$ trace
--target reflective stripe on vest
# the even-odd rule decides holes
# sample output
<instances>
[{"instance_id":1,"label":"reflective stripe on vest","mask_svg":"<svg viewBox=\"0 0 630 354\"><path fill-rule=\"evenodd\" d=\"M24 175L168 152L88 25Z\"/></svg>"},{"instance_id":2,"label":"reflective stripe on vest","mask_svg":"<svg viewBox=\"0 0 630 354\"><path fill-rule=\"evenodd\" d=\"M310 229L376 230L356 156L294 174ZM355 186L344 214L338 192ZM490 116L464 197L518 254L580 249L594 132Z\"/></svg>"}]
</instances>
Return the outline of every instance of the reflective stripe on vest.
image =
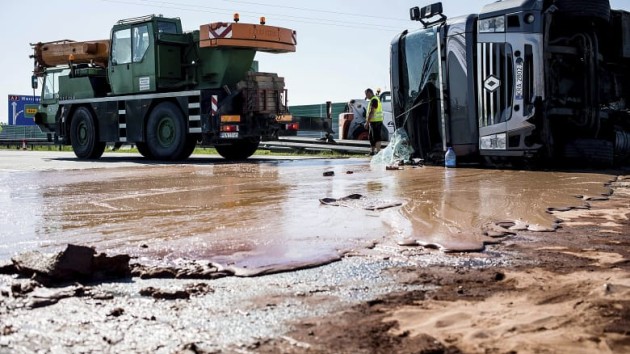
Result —
<instances>
[{"instance_id":1,"label":"reflective stripe on vest","mask_svg":"<svg viewBox=\"0 0 630 354\"><path fill-rule=\"evenodd\" d=\"M373 96L370 100L370 101L368 105L368 109L365 117L369 117L372 109L372 100L376 100L378 104L376 109L375 109L373 118L369 121L372 122L382 122L383 120L383 114L382 105L380 100L378 96Z\"/></svg>"}]
</instances>

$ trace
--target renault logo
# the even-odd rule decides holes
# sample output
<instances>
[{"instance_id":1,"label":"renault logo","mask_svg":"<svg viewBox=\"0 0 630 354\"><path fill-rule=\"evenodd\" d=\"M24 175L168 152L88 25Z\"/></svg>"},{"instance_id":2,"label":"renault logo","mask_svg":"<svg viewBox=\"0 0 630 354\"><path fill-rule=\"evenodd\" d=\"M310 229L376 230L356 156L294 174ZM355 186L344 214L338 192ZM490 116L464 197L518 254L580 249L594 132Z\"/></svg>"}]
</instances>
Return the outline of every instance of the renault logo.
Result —
<instances>
[{"instance_id":1,"label":"renault logo","mask_svg":"<svg viewBox=\"0 0 630 354\"><path fill-rule=\"evenodd\" d=\"M484 82L484 89L490 92L494 92L499 88L501 83L499 79L497 77L493 76L489 76Z\"/></svg>"}]
</instances>

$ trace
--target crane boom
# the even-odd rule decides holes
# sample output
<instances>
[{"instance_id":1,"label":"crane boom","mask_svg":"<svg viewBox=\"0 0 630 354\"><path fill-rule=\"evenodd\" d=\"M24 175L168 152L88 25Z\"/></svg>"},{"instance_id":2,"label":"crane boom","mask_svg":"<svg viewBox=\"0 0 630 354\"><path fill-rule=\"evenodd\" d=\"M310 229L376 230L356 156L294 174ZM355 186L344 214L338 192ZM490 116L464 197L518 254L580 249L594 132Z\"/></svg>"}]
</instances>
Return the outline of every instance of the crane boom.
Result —
<instances>
[{"instance_id":1,"label":"crane boom","mask_svg":"<svg viewBox=\"0 0 630 354\"><path fill-rule=\"evenodd\" d=\"M107 66L110 47L110 40L99 40L79 42L68 40L62 40L53 42L31 44L34 52L31 58L35 59L35 66L34 73L39 76L43 74L45 68L68 64L72 60L73 64L88 63L93 63L105 67Z\"/></svg>"}]
</instances>

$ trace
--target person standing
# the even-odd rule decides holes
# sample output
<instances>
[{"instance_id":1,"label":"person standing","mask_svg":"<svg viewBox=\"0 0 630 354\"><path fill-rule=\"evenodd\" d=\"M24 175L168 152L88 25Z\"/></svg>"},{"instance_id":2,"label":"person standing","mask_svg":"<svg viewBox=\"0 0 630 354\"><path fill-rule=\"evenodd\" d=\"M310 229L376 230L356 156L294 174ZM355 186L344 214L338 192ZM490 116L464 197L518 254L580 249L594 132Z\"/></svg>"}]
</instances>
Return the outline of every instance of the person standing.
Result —
<instances>
[{"instance_id":1,"label":"person standing","mask_svg":"<svg viewBox=\"0 0 630 354\"><path fill-rule=\"evenodd\" d=\"M366 124L365 128L369 131L369 139L371 147L371 151L370 155L372 156L380 151L381 143L381 133L383 122L383 114L382 105L379 97L375 95L372 89L368 88L365 91L366 100L369 100L366 116Z\"/></svg>"}]
</instances>

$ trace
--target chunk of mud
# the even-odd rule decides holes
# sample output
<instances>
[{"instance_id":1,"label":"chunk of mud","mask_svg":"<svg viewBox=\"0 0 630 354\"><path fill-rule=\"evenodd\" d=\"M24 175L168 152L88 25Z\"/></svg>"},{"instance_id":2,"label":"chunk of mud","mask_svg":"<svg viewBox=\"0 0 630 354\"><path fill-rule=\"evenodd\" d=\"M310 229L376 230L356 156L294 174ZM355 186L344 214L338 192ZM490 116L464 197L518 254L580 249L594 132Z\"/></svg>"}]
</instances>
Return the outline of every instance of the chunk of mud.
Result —
<instances>
[{"instance_id":1,"label":"chunk of mud","mask_svg":"<svg viewBox=\"0 0 630 354\"><path fill-rule=\"evenodd\" d=\"M110 300L114 299L114 295L110 293L102 291L90 291L89 294L90 297L95 300Z\"/></svg>"},{"instance_id":2,"label":"chunk of mud","mask_svg":"<svg viewBox=\"0 0 630 354\"><path fill-rule=\"evenodd\" d=\"M200 296L205 295L209 293L213 293L215 291L206 283L199 283L195 284L191 284L186 286L185 291L189 293L191 295Z\"/></svg>"},{"instance_id":3,"label":"chunk of mud","mask_svg":"<svg viewBox=\"0 0 630 354\"><path fill-rule=\"evenodd\" d=\"M610 199L608 196L594 196L584 195L579 198L585 201L606 201Z\"/></svg>"},{"instance_id":4,"label":"chunk of mud","mask_svg":"<svg viewBox=\"0 0 630 354\"><path fill-rule=\"evenodd\" d=\"M122 255L108 256L102 252L94 257L92 266L93 268L93 280L125 278L130 276L131 272L129 267L130 255Z\"/></svg>"},{"instance_id":5,"label":"chunk of mud","mask_svg":"<svg viewBox=\"0 0 630 354\"><path fill-rule=\"evenodd\" d=\"M133 264L131 274L142 279L197 279L206 279L211 280L233 275L232 271L218 267L212 264L198 264L193 261L193 262L186 264L182 264L175 267L167 267L153 266L151 267L139 264Z\"/></svg>"},{"instance_id":6,"label":"chunk of mud","mask_svg":"<svg viewBox=\"0 0 630 354\"><path fill-rule=\"evenodd\" d=\"M498 226L507 229L516 225L516 222L512 221L501 221L494 223Z\"/></svg>"},{"instance_id":7,"label":"chunk of mud","mask_svg":"<svg viewBox=\"0 0 630 354\"><path fill-rule=\"evenodd\" d=\"M142 271L137 275L142 279L171 279L175 278L177 273L176 269L171 268L157 267L151 267L153 268L148 268ZM135 271L132 275L136 275Z\"/></svg>"},{"instance_id":8,"label":"chunk of mud","mask_svg":"<svg viewBox=\"0 0 630 354\"><path fill-rule=\"evenodd\" d=\"M340 206L352 208L363 209L372 211L381 210L389 208L401 206L402 204L401 202L393 201L381 200L373 198L369 198L364 196L360 194L351 194L341 198L324 198L320 199L320 203L324 205L335 206Z\"/></svg>"},{"instance_id":9,"label":"chunk of mud","mask_svg":"<svg viewBox=\"0 0 630 354\"><path fill-rule=\"evenodd\" d=\"M20 297L24 295L28 294L32 292L37 288L42 286L41 284L35 281L31 280L30 280L26 282L18 282L11 284L11 292L14 297Z\"/></svg>"},{"instance_id":10,"label":"chunk of mud","mask_svg":"<svg viewBox=\"0 0 630 354\"><path fill-rule=\"evenodd\" d=\"M551 207L546 209L548 210L546 211L551 212L565 212L569 211L573 209L573 207Z\"/></svg>"},{"instance_id":11,"label":"chunk of mud","mask_svg":"<svg viewBox=\"0 0 630 354\"><path fill-rule=\"evenodd\" d=\"M218 349L211 347L207 347L208 343L189 343L180 347L176 352L176 354L209 354L222 353L222 351Z\"/></svg>"},{"instance_id":12,"label":"chunk of mud","mask_svg":"<svg viewBox=\"0 0 630 354\"><path fill-rule=\"evenodd\" d=\"M253 277L266 275L285 272L290 272L304 269L315 268L341 260L343 256L341 253L335 256L328 256L316 261L311 261L297 262L290 264L273 265L254 268L250 268L232 265L224 270L231 272L235 277Z\"/></svg>"},{"instance_id":13,"label":"chunk of mud","mask_svg":"<svg viewBox=\"0 0 630 354\"><path fill-rule=\"evenodd\" d=\"M533 225L529 225L527 229L528 231L537 232L553 232L557 229L558 225L555 225L551 227L549 227L537 224L531 224Z\"/></svg>"},{"instance_id":14,"label":"chunk of mud","mask_svg":"<svg viewBox=\"0 0 630 354\"><path fill-rule=\"evenodd\" d=\"M397 244L400 246L418 246L417 240L412 238L402 238L397 240Z\"/></svg>"},{"instance_id":15,"label":"chunk of mud","mask_svg":"<svg viewBox=\"0 0 630 354\"><path fill-rule=\"evenodd\" d=\"M7 336L15 333L18 331L11 325L4 325L0 331L0 335L5 336Z\"/></svg>"},{"instance_id":16,"label":"chunk of mud","mask_svg":"<svg viewBox=\"0 0 630 354\"><path fill-rule=\"evenodd\" d=\"M516 233L502 226L498 223L490 223L485 225L484 224L483 231L484 229L484 234L490 237L495 238L499 238L508 236L513 235ZM515 223L509 223L511 224L503 223L504 225L508 225L515 226Z\"/></svg>"},{"instance_id":17,"label":"chunk of mud","mask_svg":"<svg viewBox=\"0 0 630 354\"><path fill-rule=\"evenodd\" d=\"M65 288L55 289L39 288L34 291L29 295L30 299L26 306L31 309L44 307L56 304L59 300L72 297L81 296L85 295L85 290L83 286L70 286Z\"/></svg>"},{"instance_id":18,"label":"chunk of mud","mask_svg":"<svg viewBox=\"0 0 630 354\"><path fill-rule=\"evenodd\" d=\"M84 277L90 274L92 266L92 262L95 252L94 248L72 245L68 245L65 250L53 255L46 255L36 251L26 252L11 258L19 274L28 277L35 275L39 275L47 277L51 279L66 280L72 279L76 277Z\"/></svg>"},{"instance_id":19,"label":"chunk of mud","mask_svg":"<svg viewBox=\"0 0 630 354\"><path fill-rule=\"evenodd\" d=\"M120 307L117 307L113 309L108 313L108 316L114 317L118 317L124 314L124 309Z\"/></svg>"},{"instance_id":20,"label":"chunk of mud","mask_svg":"<svg viewBox=\"0 0 630 354\"><path fill-rule=\"evenodd\" d=\"M26 252L11 258L17 273L25 277L35 277L46 285L53 285L60 282L101 280L105 279L129 277L129 255L121 255L110 257L104 254L96 254L95 250L90 247L71 245L67 246L65 250L52 255L43 254L37 251Z\"/></svg>"},{"instance_id":21,"label":"chunk of mud","mask_svg":"<svg viewBox=\"0 0 630 354\"><path fill-rule=\"evenodd\" d=\"M55 304L58 303L59 299L31 299L26 305L27 308L32 309L40 308L50 306Z\"/></svg>"},{"instance_id":22,"label":"chunk of mud","mask_svg":"<svg viewBox=\"0 0 630 354\"><path fill-rule=\"evenodd\" d=\"M529 225L526 223L520 220L516 220L514 223L514 226L509 227L508 229L511 231L525 231L527 230Z\"/></svg>"},{"instance_id":23,"label":"chunk of mud","mask_svg":"<svg viewBox=\"0 0 630 354\"><path fill-rule=\"evenodd\" d=\"M143 296L152 297L155 299L169 300L184 299L190 299L190 294L185 290L169 290L159 289L152 287L148 287L140 290L140 295Z\"/></svg>"},{"instance_id":24,"label":"chunk of mud","mask_svg":"<svg viewBox=\"0 0 630 354\"><path fill-rule=\"evenodd\" d=\"M0 274L10 275L18 273L16 268L12 261L0 261Z\"/></svg>"}]
</instances>

